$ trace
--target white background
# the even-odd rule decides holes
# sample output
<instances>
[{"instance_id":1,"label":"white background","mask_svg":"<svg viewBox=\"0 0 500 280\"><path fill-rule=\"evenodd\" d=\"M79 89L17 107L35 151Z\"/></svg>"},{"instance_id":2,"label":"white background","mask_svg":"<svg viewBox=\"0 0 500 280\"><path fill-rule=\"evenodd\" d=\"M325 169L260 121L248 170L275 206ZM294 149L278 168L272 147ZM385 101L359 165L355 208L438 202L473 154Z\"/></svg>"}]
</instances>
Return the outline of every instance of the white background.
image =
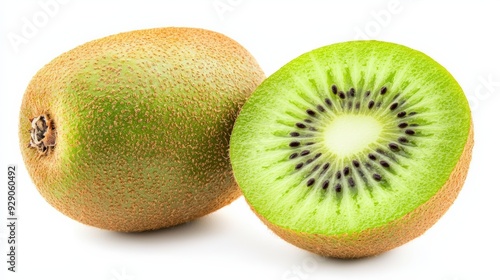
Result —
<instances>
[{"instance_id":1,"label":"white background","mask_svg":"<svg viewBox=\"0 0 500 280\"><path fill-rule=\"evenodd\" d=\"M500 183L493 177L499 174L500 68L499 12L500 1L427 1L423 0L333 1L260 1L237 0L171 1L100 1L52 0L24 1L6 0L0 2L0 99L0 145L1 218L0 237L0 279L99 279L111 280L182 279L366 279L374 280L401 279L452 280L479 279L500 279L498 265L500 246L499 212ZM120 32L162 26L186 26L206 28L220 32L238 41L252 53L268 76L290 60L306 51L331 43L364 38L392 41L423 51L445 66L461 84L471 103L475 122L476 138L473 160L465 186L456 202L441 220L421 237L403 246L377 257L349 261L321 258L288 244L273 234L254 216L241 198L229 206L194 222L174 228L139 234L114 233L86 226L65 217L45 202L32 183L24 167L19 150L17 132L18 113L23 93L32 76L45 64L60 54L87 41ZM6 200L7 164L18 164L18 273L6 272ZM48 10L42 3L57 3ZM35 27L26 32L31 23Z\"/></svg>"}]
</instances>

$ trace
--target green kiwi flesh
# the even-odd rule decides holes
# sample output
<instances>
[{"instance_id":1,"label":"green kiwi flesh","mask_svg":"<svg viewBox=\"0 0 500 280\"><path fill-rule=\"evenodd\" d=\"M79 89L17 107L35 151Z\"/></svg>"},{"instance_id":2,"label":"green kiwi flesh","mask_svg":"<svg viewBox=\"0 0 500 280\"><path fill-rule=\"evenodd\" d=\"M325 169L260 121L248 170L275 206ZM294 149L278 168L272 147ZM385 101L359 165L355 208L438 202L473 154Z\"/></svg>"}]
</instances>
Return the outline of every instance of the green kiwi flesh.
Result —
<instances>
[{"instance_id":1,"label":"green kiwi flesh","mask_svg":"<svg viewBox=\"0 0 500 280\"><path fill-rule=\"evenodd\" d=\"M288 241L298 246L323 255L338 257L359 257L377 254L402 244L423 233L443 214L455 198L463 183L469 162L472 143L472 122L469 106L460 86L447 70L425 54L398 44L375 41L353 41L326 46L301 55L287 64L263 82L244 105L236 121L230 140L230 156L235 178L252 209L272 229ZM443 195L419 219L406 224L406 218L429 201L446 185L453 185L453 190ZM391 243L391 231L377 237L377 229L395 224L415 233ZM336 237L318 242L312 241L311 235ZM352 236L363 235L355 251L346 248L357 243ZM458 169L462 175L457 179L450 178ZM338 239L351 239L348 247ZM446 205L444 210L436 205Z\"/></svg>"}]
</instances>

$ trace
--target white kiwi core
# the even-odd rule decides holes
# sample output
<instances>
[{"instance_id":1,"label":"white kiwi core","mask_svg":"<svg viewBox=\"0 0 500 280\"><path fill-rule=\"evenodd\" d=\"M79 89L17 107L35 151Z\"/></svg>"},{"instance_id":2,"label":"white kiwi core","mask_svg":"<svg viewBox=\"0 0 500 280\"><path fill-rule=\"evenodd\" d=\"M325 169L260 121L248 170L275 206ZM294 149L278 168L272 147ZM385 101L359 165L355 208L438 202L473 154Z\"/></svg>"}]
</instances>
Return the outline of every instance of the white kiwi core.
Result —
<instances>
[{"instance_id":1,"label":"white kiwi core","mask_svg":"<svg viewBox=\"0 0 500 280\"><path fill-rule=\"evenodd\" d=\"M325 128L324 133L324 143L331 151L333 153L340 157L347 157L362 151L367 148L372 143L376 142L379 138L383 128L382 124L378 120L371 116L359 115L353 115L345 114L334 118L330 125Z\"/></svg>"}]
</instances>

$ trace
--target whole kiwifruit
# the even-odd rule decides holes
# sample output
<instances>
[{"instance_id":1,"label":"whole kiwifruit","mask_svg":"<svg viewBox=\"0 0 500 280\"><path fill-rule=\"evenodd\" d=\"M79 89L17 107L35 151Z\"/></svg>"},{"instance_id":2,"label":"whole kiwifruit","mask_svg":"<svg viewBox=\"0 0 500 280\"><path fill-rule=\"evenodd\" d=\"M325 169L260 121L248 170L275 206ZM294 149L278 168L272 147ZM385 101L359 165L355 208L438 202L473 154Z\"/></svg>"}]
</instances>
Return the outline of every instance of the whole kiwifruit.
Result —
<instances>
[{"instance_id":1,"label":"whole kiwifruit","mask_svg":"<svg viewBox=\"0 0 500 280\"><path fill-rule=\"evenodd\" d=\"M455 200L464 182L471 157L473 142L473 130L469 106L462 89L448 71L428 56L418 51L393 43L373 41L353 41L326 46L301 55L274 73L259 86L243 107L233 129L230 144L230 155L235 177L253 211L278 235L294 245L322 255L343 258L353 258L375 255L403 244L421 235L439 219Z\"/></svg>"},{"instance_id":2,"label":"whole kiwifruit","mask_svg":"<svg viewBox=\"0 0 500 280\"><path fill-rule=\"evenodd\" d=\"M203 29L173 27L133 31L110 36L86 43L59 56L42 68L31 80L24 95L20 113L19 135L22 154L29 174L42 196L55 208L73 219L92 226L115 231L142 231L168 227L189 221L212 212L236 199L241 193L234 181L229 160L229 137L236 116L244 102L264 77L262 70L250 53L235 41L221 34Z\"/></svg>"}]
</instances>

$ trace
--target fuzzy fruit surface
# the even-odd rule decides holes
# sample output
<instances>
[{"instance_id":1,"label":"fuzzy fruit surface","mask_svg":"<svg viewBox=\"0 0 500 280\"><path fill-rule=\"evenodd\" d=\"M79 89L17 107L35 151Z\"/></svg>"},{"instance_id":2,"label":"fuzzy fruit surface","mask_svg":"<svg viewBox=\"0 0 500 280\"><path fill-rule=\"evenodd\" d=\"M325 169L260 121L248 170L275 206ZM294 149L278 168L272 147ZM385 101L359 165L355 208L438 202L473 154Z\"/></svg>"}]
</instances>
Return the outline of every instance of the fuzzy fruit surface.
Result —
<instances>
[{"instance_id":1,"label":"fuzzy fruit surface","mask_svg":"<svg viewBox=\"0 0 500 280\"><path fill-rule=\"evenodd\" d=\"M42 68L33 78L26 90L22 103L19 122L19 134L21 151L30 176L44 198L59 211L80 222L100 228L119 231L141 231L162 228L186 222L212 212L229 203L240 195L232 175L228 152L230 133L238 111L250 94L264 78L264 74L251 54L235 41L219 33L195 28L158 28L126 32L89 42L59 56ZM26 144L30 142L30 120L42 115L47 116L54 127L56 143L44 154Z\"/></svg>"}]
</instances>

